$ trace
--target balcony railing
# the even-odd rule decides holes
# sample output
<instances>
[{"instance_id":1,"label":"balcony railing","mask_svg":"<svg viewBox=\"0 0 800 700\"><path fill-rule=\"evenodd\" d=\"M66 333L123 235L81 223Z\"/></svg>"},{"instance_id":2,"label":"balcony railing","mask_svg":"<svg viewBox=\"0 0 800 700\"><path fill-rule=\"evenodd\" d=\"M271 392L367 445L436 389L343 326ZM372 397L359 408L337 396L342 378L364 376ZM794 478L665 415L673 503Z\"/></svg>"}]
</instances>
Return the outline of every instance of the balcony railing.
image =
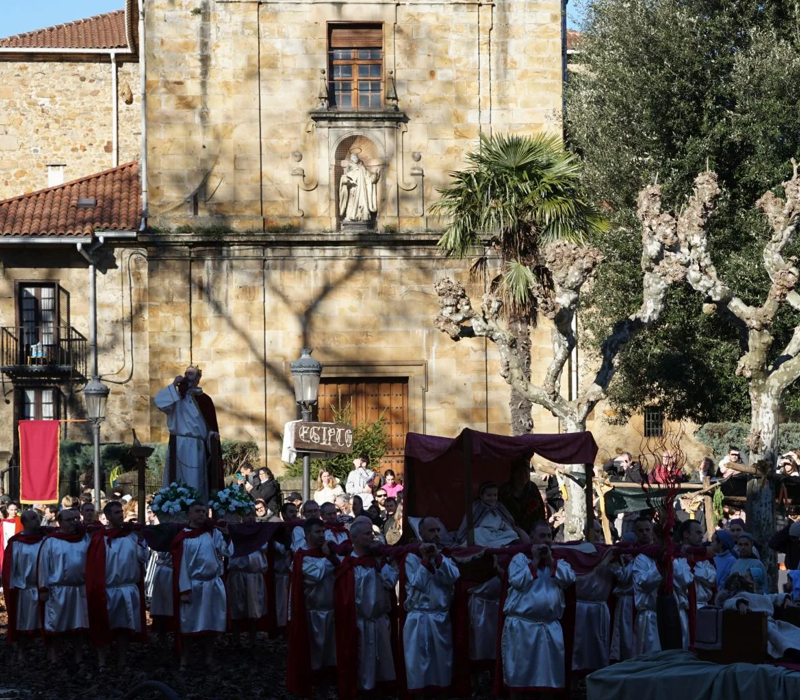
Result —
<instances>
[{"instance_id":1,"label":"balcony railing","mask_svg":"<svg viewBox=\"0 0 800 700\"><path fill-rule=\"evenodd\" d=\"M45 324L36 326L2 327L0 331L0 370L12 378L58 377L73 375L77 379L86 378L88 344L86 338L74 328L63 326L59 327L52 324Z\"/></svg>"}]
</instances>

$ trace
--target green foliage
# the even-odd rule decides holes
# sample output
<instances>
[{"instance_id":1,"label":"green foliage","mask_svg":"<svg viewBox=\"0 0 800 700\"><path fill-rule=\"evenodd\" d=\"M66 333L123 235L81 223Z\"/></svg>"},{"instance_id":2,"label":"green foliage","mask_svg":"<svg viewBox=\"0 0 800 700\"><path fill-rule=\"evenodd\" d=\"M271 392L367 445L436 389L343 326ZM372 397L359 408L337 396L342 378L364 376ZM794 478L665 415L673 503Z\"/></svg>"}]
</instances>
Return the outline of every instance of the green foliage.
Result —
<instances>
[{"instance_id":1,"label":"green foliage","mask_svg":"<svg viewBox=\"0 0 800 700\"><path fill-rule=\"evenodd\" d=\"M635 212L638 191L657 177L666 203L679 209L690 193L695 176L708 167L718 172L722 194L709 226L710 249L720 276L748 303L763 303L769 283L760 258L769 230L753 205L765 192L780 185L791 173L790 159L800 152L800 44L796 3L749 0L594 0L582 30L578 70L571 73L568 85L567 141L584 159L583 183L589 197L607 206L613 230L597 241L606 257L591 294L584 297L583 321L589 338L599 344L613 321L632 312L641 303L641 235ZM740 353L738 337L726 320L701 315L702 297L682 286L669 290L667 311L625 351L609 397L621 420L648 403L659 402L671 418L707 422L750 419L746 380L734 374ZM775 327L774 355L781 351L798 321L797 313L782 309ZM784 409L791 414L800 409L800 391L792 388L783 394Z\"/></svg>"},{"instance_id":2,"label":"green foliage","mask_svg":"<svg viewBox=\"0 0 800 700\"><path fill-rule=\"evenodd\" d=\"M92 444L69 441L61 441L59 446L61 479L64 482L76 482L81 473L90 473L93 469L93 449ZM246 461L256 466L260 463L260 458L257 443L250 441L222 440L223 467L226 475L235 474ZM136 463L131 454L132 445L125 443L101 443L101 472L109 476L109 483L113 473L119 474L136 469ZM155 449L148 459L149 481L162 478L167 454L167 443L152 443L147 445Z\"/></svg>"},{"instance_id":3,"label":"green foliage","mask_svg":"<svg viewBox=\"0 0 800 700\"><path fill-rule=\"evenodd\" d=\"M500 134L489 137L482 134L479 149L467 155L468 168L450 174L452 184L440 190L441 198L431 207L432 213L447 217L448 223L438 245L447 255L462 258L475 253L485 236L489 236L489 244L500 255L503 268L502 291L509 306L519 312L532 310L536 285L546 281L546 273L538 264L540 247L553 240L562 239L581 241L605 230L604 220L581 195L579 185L581 166L578 158L565 150L559 138L545 135L525 136Z\"/></svg>"},{"instance_id":4,"label":"green foliage","mask_svg":"<svg viewBox=\"0 0 800 700\"><path fill-rule=\"evenodd\" d=\"M343 486L348 473L352 470L355 457L362 454L368 454L371 467L376 468L381 459L385 456L389 443L389 436L386 422L382 415L374 422L367 422L354 426L353 437L353 451L349 454L339 454L328 460L311 460L311 471L312 479L316 479L321 469L327 470L340 480ZM352 404L333 410L335 422L352 424ZM292 477L302 476L302 461L298 460L293 464L286 464L286 475Z\"/></svg>"},{"instance_id":5,"label":"green foliage","mask_svg":"<svg viewBox=\"0 0 800 700\"><path fill-rule=\"evenodd\" d=\"M748 435L750 428L749 424L737 422L722 422L720 423L707 423L699 428L694 437L700 442L710 448L716 459L721 459L727 454L731 446L736 446L746 454L745 441ZM785 423L780 425L779 436L779 454L800 447L800 423Z\"/></svg>"}]
</instances>

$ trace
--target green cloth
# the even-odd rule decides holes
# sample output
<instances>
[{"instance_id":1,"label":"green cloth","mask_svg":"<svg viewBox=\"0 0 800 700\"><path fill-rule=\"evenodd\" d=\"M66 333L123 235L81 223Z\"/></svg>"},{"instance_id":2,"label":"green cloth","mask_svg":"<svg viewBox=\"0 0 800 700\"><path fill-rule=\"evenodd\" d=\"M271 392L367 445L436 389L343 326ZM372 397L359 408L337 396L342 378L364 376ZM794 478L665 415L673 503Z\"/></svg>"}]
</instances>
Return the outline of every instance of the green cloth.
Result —
<instances>
[{"instance_id":1,"label":"green cloth","mask_svg":"<svg viewBox=\"0 0 800 700\"><path fill-rule=\"evenodd\" d=\"M659 505L665 494L664 490L652 488L647 495L640 487L625 489L615 488L606 494L606 510L609 516L613 518L617 513L636 512L651 509L647 502L648 495L654 507Z\"/></svg>"},{"instance_id":2,"label":"green cloth","mask_svg":"<svg viewBox=\"0 0 800 700\"><path fill-rule=\"evenodd\" d=\"M587 677L587 700L701 700L751 700L800 698L800 673L769 664L757 665L740 663L727 665L720 665L699 660L688 651L671 650L634 658L594 672Z\"/></svg>"}]
</instances>

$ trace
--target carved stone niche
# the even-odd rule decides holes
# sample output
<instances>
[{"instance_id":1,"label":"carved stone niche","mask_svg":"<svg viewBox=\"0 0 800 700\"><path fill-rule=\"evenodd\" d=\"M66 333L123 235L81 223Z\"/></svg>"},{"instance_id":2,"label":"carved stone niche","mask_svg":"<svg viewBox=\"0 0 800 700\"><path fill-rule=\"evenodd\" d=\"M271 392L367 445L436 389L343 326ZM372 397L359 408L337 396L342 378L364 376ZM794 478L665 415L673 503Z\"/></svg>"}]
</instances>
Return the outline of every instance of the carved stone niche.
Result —
<instances>
[{"instance_id":1,"label":"carved stone niche","mask_svg":"<svg viewBox=\"0 0 800 700\"><path fill-rule=\"evenodd\" d=\"M331 179L335 201L336 218L343 232L357 233L375 230L381 203L385 198L380 196L385 190L386 162L377 144L362 134L354 134L341 139L336 145L335 152L331 161L333 171Z\"/></svg>"},{"instance_id":2,"label":"carved stone niche","mask_svg":"<svg viewBox=\"0 0 800 700\"><path fill-rule=\"evenodd\" d=\"M399 111L345 112L319 110L310 112L317 144L317 155L320 165L320 184L322 193L327 188L328 195L327 208L331 229L351 233L365 232L395 224L397 215L396 175L397 169L396 141L399 127L408 121L406 115ZM374 199L369 217L365 217L361 202L356 202L361 215L354 218L349 195L368 179Z\"/></svg>"}]
</instances>

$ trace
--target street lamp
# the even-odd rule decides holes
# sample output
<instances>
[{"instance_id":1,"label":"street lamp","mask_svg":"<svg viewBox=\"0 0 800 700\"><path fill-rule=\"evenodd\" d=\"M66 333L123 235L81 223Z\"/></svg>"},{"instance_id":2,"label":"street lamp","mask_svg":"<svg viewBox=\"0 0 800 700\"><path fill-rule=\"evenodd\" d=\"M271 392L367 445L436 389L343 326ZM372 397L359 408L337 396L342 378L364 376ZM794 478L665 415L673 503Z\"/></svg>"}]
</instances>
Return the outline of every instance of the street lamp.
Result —
<instances>
[{"instance_id":1,"label":"street lamp","mask_svg":"<svg viewBox=\"0 0 800 700\"><path fill-rule=\"evenodd\" d=\"M95 507L99 513L100 505L100 424L105 420L107 399L110 392L109 388L101 382L99 376L94 375L84 389L88 421L92 424L94 457L94 497Z\"/></svg>"},{"instance_id":2,"label":"street lamp","mask_svg":"<svg viewBox=\"0 0 800 700\"><path fill-rule=\"evenodd\" d=\"M301 357L290 364L290 371L293 379L296 403L300 404L302 419L305 423L312 419L312 407L317 403L320 378L324 366L311 355L312 349L304 347L301 351ZM310 455L307 451L303 456L303 500L307 501L310 497Z\"/></svg>"}]
</instances>

